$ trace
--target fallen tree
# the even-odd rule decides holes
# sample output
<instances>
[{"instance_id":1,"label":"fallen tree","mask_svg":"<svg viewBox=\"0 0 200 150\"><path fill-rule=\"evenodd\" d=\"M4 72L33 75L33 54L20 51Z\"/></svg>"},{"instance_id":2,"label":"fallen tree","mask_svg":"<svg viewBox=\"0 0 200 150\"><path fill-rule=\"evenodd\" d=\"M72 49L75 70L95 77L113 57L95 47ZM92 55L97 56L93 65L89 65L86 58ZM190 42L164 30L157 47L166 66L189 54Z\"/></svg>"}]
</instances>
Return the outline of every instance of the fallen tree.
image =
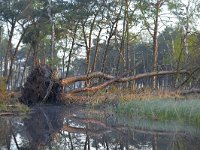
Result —
<instances>
[{"instance_id":1,"label":"fallen tree","mask_svg":"<svg viewBox=\"0 0 200 150\"><path fill-rule=\"evenodd\" d=\"M22 102L28 105L34 105L38 103L53 103L61 101L86 101L91 100L91 97L87 95L89 94L87 93L94 93L100 90L105 88L110 85L114 83L123 83L140 79L154 76L169 75L177 74L177 71L165 71L151 72L140 74L134 76L130 76L126 77L130 72L130 71L121 75L117 77L107 74L100 72L94 72L90 74L86 75L83 75L68 77L64 79L60 80L56 77L55 78L55 73L49 66L45 65L39 65L33 70L27 79L27 81L24 86L24 90L23 88L22 93L21 102ZM72 84L79 81L92 81L97 79L101 79L102 83L97 85L92 85L92 84L88 87L86 87L75 89L65 92L66 91L62 92L62 87L71 85ZM181 74L188 74L190 73L186 70L182 70L178 72Z\"/></svg>"},{"instance_id":2,"label":"fallen tree","mask_svg":"<svg viewBox=\"0 0 200 150\"><path fill-rule=\"evenodd\" d=\"M55 103L59 102L59 98L60 92L61 87L57 79L55 79L54 75L54 71L47 65L40 65L36 67L35 67L28 77L23 89L22 90L22 96L20 97L20 101L25 104L29 106L34 105L40 103Z\"/></svg>"},{"instance_id":3,"label":"fallen tree","mask_svg":"<svg viewBox=\"0 0 200 150\"><path fill-rule=\"evenodd\" d=\"M65 86L73 83L79 81L84 81L88 79L101 78L108 80L111 80L116 78L117 77L100 72L94 72L88 75L89 76L85 75L75 76L66 78L61 80L60 84L63 86ZM178 72L176 71L160 71L156 72L149 72L141 74L135 75L136 76L124 77L124 78L122 77L117 80L113 81L116 82L125 82L132 81L147 77L151 77L157 75L157 76L162 75L166 75L175 74ZM180 74L187 73L185 74L189 74L187 70L183 70L179 71Z\"/></svg>"},{"instance_id":4,"label":"fallen tree","mask_svg":"<svg viewBox=\"0 0 200 150\"><path fill-rule=\"evenodd\" d=\"M75 94L86 92L96 92L114 83L120 83L132 81L137 80L143 78L151 77L157 75L155 76L168 75L172 75L177 73L177 71L160 71L158 72L151 72L140 74L134 76L126 77L121 76L117 77L100 72L95 72L88 75L82 75L73 77L69 77L65 79L61 80L60 84L63 86L67 86L78 81L85 81L89 79L102 78L106 80L108 80L99 85L91 87L86 87L78 89L73 90L66 93L62 93L61 95L61 99L64 100L77 100L79 101L88 100L91 98L87 96L78 96ZM190 74L186 71L188 70L182 70L178 72L181 74Z\"/></svg>"}]
</instances>

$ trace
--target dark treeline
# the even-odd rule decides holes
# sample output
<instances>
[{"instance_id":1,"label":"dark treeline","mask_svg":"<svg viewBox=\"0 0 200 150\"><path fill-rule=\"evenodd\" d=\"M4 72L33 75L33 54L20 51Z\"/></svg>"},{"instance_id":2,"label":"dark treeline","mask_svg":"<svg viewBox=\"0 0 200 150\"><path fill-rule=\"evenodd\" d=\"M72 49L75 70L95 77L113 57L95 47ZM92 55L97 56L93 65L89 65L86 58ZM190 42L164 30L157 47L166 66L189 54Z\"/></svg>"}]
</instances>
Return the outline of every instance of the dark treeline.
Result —
<instances>
[{"instance_id":1,"label":"dark treeline","mask_svg":"<svg viewBox=\"0 0 200 150\"><path fill-rule=\"evenodd\" d=\"M177 70L177 75L168 75L160 77L146 78L133 82L135 86L150 86L154 88L168 88L177 87L185 83L189 83L190 87L196 86L199 80L200 33L197 26L198 18L200 13L199 9L200 2L197 0L188 0L188 2L179 0L137 0L135 1L129 0L30 0L1 0L0 5L0 76L6 79L8 89L16 89L22 86L27 76L34 67L39 64L47 64L59 71L60 77L65 78L69 76L76 75L89 74L93 72L101 72L115 76L118 76L125 72L132 70L127 76L156 71ZM188 75L180 75L179 73L183 69L188 71ZM134 67L138 62L142 62L139 66L135 68Z\"/></svg>"}]
</instances>

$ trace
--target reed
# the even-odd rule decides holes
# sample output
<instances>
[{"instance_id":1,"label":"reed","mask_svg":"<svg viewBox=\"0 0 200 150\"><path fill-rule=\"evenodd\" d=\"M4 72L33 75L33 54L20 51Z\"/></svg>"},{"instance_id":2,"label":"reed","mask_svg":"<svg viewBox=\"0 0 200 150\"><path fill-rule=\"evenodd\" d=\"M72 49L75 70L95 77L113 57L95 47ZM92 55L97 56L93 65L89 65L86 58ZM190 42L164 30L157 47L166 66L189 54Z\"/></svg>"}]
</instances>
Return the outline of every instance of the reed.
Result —
<instances>
[{"instance_id":1,"label":"reed","mask_svg":"<svg viewBox=\"0 0 200 150\"><path fill-rule=\"evenodd\" d=\"M138 100L123 102L119 103L117 110L118 113L121 114L127 115L131 117L137 117L148 118L156 120L172 120L185 121L196 124L200 125L200 100L177 100L179 101L171 100L161 100L157 99L159 100Z\"/></svg>"}]
</instances>

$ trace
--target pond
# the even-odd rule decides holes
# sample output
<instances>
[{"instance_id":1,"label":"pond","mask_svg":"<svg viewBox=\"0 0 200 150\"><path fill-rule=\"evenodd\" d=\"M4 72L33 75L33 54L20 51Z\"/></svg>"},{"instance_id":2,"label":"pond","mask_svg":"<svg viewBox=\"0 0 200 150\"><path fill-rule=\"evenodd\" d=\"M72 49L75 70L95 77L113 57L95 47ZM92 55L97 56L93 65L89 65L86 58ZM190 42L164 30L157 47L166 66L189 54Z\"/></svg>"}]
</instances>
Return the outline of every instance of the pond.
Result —
<instances>
[{"instance_id":1,"label":"pond","mask_svg":"<svg viewBox=\"0 0 200 150\"><path fill-rule=\"evenodd\" d=\"M200 128L189 124L173 121L160 122L156 120L147 120L139 118L131 119L124 116L118 116L110 109L106 109L102 107L98 109L94 109L85 107L70 106L37 106L26 116L9 116L0 118L0 146L2 150L6 149L13 150L17 149L50 150L105 150L113 150L118 149L123 150L127 149L132 150L142 149L143 150L169 150L173 149L182 150L195 150L200 148Z\"/></svg>"}]
</instances>

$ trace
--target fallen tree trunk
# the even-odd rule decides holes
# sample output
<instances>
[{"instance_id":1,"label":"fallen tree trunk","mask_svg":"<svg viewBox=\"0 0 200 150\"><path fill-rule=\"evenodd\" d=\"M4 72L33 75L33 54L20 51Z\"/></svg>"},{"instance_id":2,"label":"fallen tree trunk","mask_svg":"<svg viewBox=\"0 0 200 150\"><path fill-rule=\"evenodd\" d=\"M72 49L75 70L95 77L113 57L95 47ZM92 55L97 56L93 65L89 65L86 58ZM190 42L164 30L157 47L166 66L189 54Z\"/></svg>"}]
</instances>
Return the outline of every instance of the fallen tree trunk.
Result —
<instances>
[{"instance_id":1,"label":"fallen tree trunk","mask_svg":"<svg viewBox=\"0 0 200 150\"><path fill-rule=\"evenodd\" d=\"M187 90L183 90L178 92L179 94L184 95L192 94L196 94L200 93L200 89L192 88L194 89Z\"/></svg>"},{"instance_id":2,"label":"fallen tree trunk","mask_svg":"<svg viewBox=\"0 0 200 150\"><path fill-rule=\"evenodd\" d=\"M103 83L103 84L93 87L87 87L74 90L69 92L71 94L73 94L81 92L97 92L97 91L102 89L119 80L124 76L128 74L129 73L124 73L124 74L118 77L115 77L114 79L114 77L110 80L106 82ZM107 76L109 76L108 74Z\"/></svg>"},{"instance_id":3,"label":"fallen tree trunk","mask_svg":"<svg viewBox=\"0 0 200 150\"><path fill-rule=\"evenodd\" d=\"M34 105L38 103L53 103L61 101L59 100L66 101L84 101L91 100L91 97L88 96L88 94L83 94L90 92L90 93L94 93L100 90L105 88L110 85L114 83L127 82L149 77L155 76L166 75L172 75L177 73L176 71L164 71L152 72L135 75L136 76L125 77L130 71L121 75L121 76L116 77L111 75L100 72L95 72L88 75L83 75L71 77L66 77L68 78L63 79L58 82L58 79L52 78L52 75L54 78L54 73L53 71L49 66L45 65L39 65L33 70L27 79L27 81L24 86L24 88L22 91L22 95L20 99L24 104L29 105ZM67 86L73 83L80 81L85 81L89 80L91 81L94 79L99 79L101 78L105 80L105 82L96 86L86 87L69 91L65 93L61 93L61 87L63 86ZM178 73L184 74L189 74L186 70L182 70Z\"/></svg>"},{"instance_id":4,"label":"fallen tree trunk","mask_svg":"<svg viewBox=\"0 0 200 150\"><path fill-rule=\"evenodd\" d=\"M160 71L158 72L152 72L141 74L139 74L135 76L127 77L122 77L125 75L119 76L121 77L116 77L100 72L95 72L89 75L88 77L91 79L98 78L102 78L107 80L109 81L104 82L104 83L97 86L92 87L88 87L77 89L70 91L67 93L63 93L61 94L61 98L62 100L79 101L88 101L92 99L88 96L77 96L76 94L80 93L89 92L93 92L93 93L98 91L116 82L125 82L137 80L142 78L151 77L157 75L169 75L176 74L176 71ZM61 83L62 86L71 84L72 83L79 81L84 81L88 79L86 75L81 75L83 76L70 77L62 80ZM190 74L185 70L181 70L180 73L182 74L187 73L185 74Z\"/></svg>"},{"instance_id":5,"label":"fallen tree trunk","mask_svg":"<svg viewBox=\"0 0 200 150\"><path fill-rule=\"evenodd\" d=\"M63 86L69 85L76 82L80 81L84 81L88 79L101 78L105 79L106 80L111 80L116 78L117 77L100 72L94 72L92 73L87 76L88 75L83 75L70 77L63 79L61 79L63 80L59 83ZM115 82L125 82L137 80L142 78L151 77L157 75L157 76L164 75L171 75L177 73L177 71L159 71L157 72L149 72L128 77L120 78L119 79L114 81ZM185 74L190 74L186 71L188 70L183 70L179 71L180 74L187 73Z\"/></svg>"}]
</instances>

